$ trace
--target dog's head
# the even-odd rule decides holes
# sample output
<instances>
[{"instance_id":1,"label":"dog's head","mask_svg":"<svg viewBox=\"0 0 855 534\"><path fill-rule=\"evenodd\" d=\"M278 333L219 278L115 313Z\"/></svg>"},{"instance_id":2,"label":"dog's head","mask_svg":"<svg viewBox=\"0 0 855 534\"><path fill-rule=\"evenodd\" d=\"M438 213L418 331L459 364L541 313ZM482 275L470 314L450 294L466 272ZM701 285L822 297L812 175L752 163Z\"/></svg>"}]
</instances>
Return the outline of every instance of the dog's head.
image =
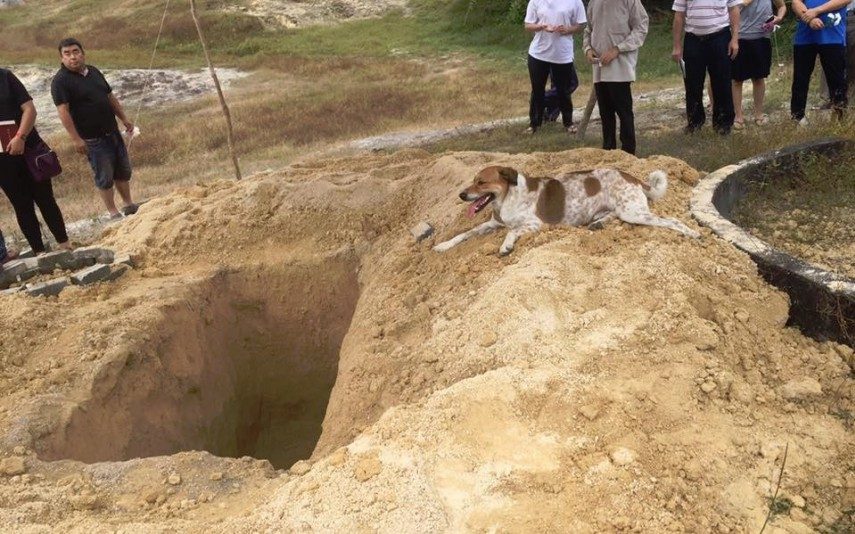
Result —
<instances>
[{"instance_id":1,"label":"dog's head","mask_svg":"<svg viewBox=\"0 0 855 534\"><path fill-rule=\"evenodd\" d=\"M517 185L518 173L514 168L498 166L489 166L477 173L472 184L461 192L459 196L463 201L471 202L467 212L470 217L483 210L491 201L498 200L500 204L507 195L511 185Z\"/></svg>"}]
</instances>

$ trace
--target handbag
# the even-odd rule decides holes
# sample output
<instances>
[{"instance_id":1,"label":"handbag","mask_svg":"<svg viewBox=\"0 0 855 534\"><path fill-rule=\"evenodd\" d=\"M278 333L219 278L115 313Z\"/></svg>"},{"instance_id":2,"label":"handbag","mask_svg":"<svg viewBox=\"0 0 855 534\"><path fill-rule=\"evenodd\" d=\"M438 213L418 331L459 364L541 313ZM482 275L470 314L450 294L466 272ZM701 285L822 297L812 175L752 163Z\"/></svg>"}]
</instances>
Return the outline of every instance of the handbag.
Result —
<instances>
[{"instance_id":1,"label":"handbag","mask_svg":"<svg viewBox=\"0 0 855 534\"><path fill-rule=\"evenodd\" d=\"M43 140L39 139L33 146L25 146L24 153L24 157L27 168L31 176L35 181L40 182L48 180L58 175L63 171L57 155Z\"/></svg>"}]
</instances>

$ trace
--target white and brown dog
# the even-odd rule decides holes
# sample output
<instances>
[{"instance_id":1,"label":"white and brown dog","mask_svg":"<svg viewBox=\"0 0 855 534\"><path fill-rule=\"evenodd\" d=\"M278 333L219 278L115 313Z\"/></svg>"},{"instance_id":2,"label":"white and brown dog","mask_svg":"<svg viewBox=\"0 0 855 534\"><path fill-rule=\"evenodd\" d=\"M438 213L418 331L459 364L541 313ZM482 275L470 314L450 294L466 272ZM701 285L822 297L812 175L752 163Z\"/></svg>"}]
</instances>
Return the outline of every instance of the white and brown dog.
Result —
<instances>
[{"instance_id":1,"label":"white and brown dog","mask_svg":"<svg viewBox=\"0 0 855 534\"><path fill-rule=\"evenodd\" d=\"M509 255L520 235L536 231L548 224L597 227L616 217L625 222L669 228L692 238L701 237L698 233L677 220L658 217L649 212L648 199L655 200L664 196L667 186L667 174L662 171L653 171L644 183L624 172L612 169L599 169L566 173L554 178L528 178L511 167L491 166L482 170L476 175L472 184L460 193L460 199L471 202L468 211L470 218L493 202L493 214L490 220L435 246L434 251L443 252L474 236L483 235L505 226L510 229L499 250L500 255Z\"/></svg>"}]
</instances>

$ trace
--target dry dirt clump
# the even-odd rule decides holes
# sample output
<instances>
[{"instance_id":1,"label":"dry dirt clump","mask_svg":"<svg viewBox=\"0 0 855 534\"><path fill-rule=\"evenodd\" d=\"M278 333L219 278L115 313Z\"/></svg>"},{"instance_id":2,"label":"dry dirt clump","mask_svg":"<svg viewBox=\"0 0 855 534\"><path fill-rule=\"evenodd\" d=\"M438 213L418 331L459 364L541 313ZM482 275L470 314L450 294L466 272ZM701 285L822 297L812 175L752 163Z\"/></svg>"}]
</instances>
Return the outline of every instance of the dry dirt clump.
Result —
<instances>
[{"instance_id":1,"label":"dry dirt clump","mask_svg":"<svg viewBox=\"0 0 855 534\"><path fill-rule=\"evenodd\" d=\"M13 530L239 532L277 531L482 532L756 532L765 519L787 445L787 463L771 532L851 531L855 492L853 351L847 346L813 341L786 326L788 298L763 282L749 258L702 228L699 241L666 230L612 223L601 231L557 227L522 239L510 257L495 256L503 233L471 240L444 254L433 253L432 243L479 222L467 220L455 193L485 164L509 164L532 176L609 165L639 176L664 168L672 179L668 194L652 210L687 222L688 193L698 174L682 162L665 156L640 160L620 152L584 149L552 154L448 153L437 157L418 150L305 163L236 182L203 183L147 203L137 216L107 230L104 245L136 253L141 267L115 284L65 290L58 298L6 298L0 320L0 523ZM423 219L437 227L436 237L415 244L407 229Z\"/></svg>"}]
</instances>

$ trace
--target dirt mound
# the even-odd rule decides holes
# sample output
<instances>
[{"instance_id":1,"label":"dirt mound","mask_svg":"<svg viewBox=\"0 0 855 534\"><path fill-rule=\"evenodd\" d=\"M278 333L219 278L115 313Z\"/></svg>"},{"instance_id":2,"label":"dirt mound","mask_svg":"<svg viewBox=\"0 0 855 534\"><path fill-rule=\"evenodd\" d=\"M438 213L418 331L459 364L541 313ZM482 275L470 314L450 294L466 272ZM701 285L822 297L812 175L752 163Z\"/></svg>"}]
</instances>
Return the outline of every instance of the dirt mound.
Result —
<instances>
[{"instance_id":1,"label":"dirt mound","mask_svg":"<svg viewBox=\"0 0 855 534\"><path fill-rule=\"evenodd\" d=\"M0 438L5 455L0 474L0 521L19 529L97 530L105 525L139 532L172 529L191 532L310 531L489 531L596 532L620 530L756 532L766 516L786 448L787 459L773 526L787 532L850 529L855 502L852 349L813 341L786 327L787 297L764 283L749 258L705 231L697 242L662 229L611 223L603 230L556 228L523 238L509 258L495 256L503 233L471 240L442 255L429 250L434 239L415 244L407 229L423 219L437 226L437 241L480 222L466 219L456 193L485 164L509 164L532 176L609 165L641 177L658 168L670 173L670 190L652 211L686 221L690 185L698 174L682 162L664 156L641 160L620 152L586 149L550 154L449 153L438 157L416 150L305 163L243 181L200 184L147 203L136 216L107 231L105 245L136 253L142 266L116 284L68 290L55 299L7 298L0 319Z\"/></svg>"}]
</instances>

